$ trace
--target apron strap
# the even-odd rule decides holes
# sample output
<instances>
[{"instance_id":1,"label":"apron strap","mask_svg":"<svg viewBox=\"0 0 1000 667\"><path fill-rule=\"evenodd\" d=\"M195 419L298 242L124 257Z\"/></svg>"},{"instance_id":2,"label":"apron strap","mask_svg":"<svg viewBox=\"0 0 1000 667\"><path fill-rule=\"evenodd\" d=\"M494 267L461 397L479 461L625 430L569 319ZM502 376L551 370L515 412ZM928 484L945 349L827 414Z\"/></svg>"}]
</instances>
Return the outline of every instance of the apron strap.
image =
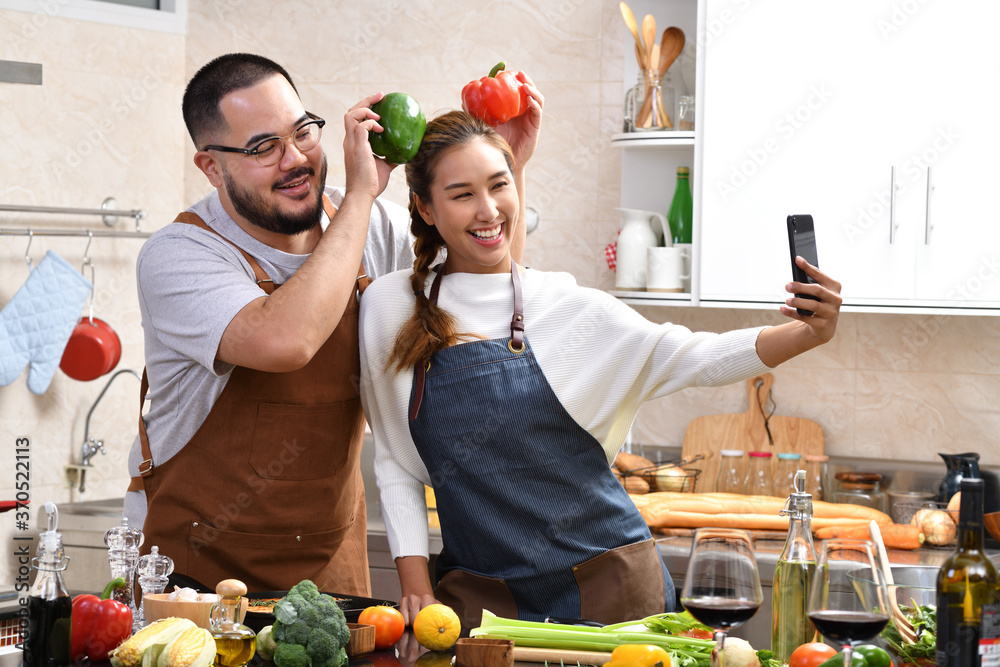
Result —
<instances>
[{"instance_id":1,"label":"apron strap","mask_svg":"<svg viewBox=\"0 0 1000 667\"><path fill-rule=\"evenodd\" d=\"M512 284L514 295L514 305L511 326L511 341L508 346L511 351L519 354L524 351L525 347L524 340L524 329L522 295L520 280L516 262L512 258L511 265Z\"/></svg>"},{"instance_id":2,"label":"apron strap","mask_svg":"<svg viewBox=\"0 0 1000 667\"><path fill-rule=\"evenodd\" d=\"M140 394L139 419L139 425L138 432L140 440L140 448L143 459L138 466L139 476L131 477L126 491L140 491L144 490L143 478L152 474L153 468L152 456L142 414L142 410L148 389L148 379L145 366L141 378Z\"/></svg>"},{"instance_id":3,"label":"apron strap","mask_svg":"<svg viewBox=\"0 0 1000 667\"><path fill-rule=\"evenodd\" d=\"M273 279L270 278L257 261L248 253L231 241L220 234L206 223L201 217L196 214L189 211L179 213L173 222L180 223L190 224L204 230L215 234L227 242L240 252L244 258L250 265L255 275L256 282L261 289L267 294L273 293L275 287Z\"/></svg>"},{"instance_id":4,"label":"apron strap","mask_svg":"<svg viewBox=\"0 0 1000 667\"><path fill-rule=\"evenodd\" d=\"M520 354L525 350L524 335L525 328L524 324L522 292L517 263L511 258L511 278L514 295L514 301L511 325L511 339L508 343L508 349L515 354ZM423 396L426 372L429 368L430 364L429 360L423 363L419 362L415 365L415 394L409 417L411 421L416 419L418 415ZM432 284L428 300L432 302L437 302L441 279L444 274L444 268L442 264L435 268L437 273Z\"/></svg>"}]
</instances>

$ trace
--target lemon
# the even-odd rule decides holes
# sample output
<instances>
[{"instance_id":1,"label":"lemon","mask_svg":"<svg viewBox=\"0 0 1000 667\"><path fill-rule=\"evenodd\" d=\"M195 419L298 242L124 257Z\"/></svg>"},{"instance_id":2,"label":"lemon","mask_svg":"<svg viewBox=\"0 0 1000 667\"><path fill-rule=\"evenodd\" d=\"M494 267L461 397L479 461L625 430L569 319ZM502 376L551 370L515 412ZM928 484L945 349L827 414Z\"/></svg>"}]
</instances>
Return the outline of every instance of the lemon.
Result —
<instances>
[{"instance_id":1,"label":"lemon","mask_svg":"<svg viewBox=\"0 0 1000 667\"><path fill-rule=\"evenodd\" d=\"M461 623L459 618L452 608L444 604L436 603L423 608L417 614L412 623L413 633L419 644L433 651L442 651L452 648L461 633Z\"/></svg>"}]
</instances>

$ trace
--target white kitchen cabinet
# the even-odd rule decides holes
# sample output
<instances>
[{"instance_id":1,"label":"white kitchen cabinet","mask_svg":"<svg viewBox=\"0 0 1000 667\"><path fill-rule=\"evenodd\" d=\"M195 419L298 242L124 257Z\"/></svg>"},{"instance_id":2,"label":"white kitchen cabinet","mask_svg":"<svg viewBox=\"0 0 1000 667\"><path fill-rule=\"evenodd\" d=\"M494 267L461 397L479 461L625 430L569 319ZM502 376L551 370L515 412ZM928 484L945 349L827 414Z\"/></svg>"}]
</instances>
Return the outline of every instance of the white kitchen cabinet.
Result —
<instances>
[{"instance_id":1,"label":"white kitchen cabinet","mask_svg":"<svg viewBox=\"0 0 1000 667\"><path fill-rule=\"evenodd\" d=\"M902 307L1000 308L999 226L995 221L991 185L997 181L1000 134L995 128L1000 92L984 74L997 62L990 32L1000 16L1000 2L935 3L857 0L821 4L784 0L704 0L704 86L699 100L701 159L701 302L781 302L790 273L785 218L790 213L810 213L816 221L820 267L842 282L846 305ZM928 197L928 172L933 188Z\"/></svg>"},{"instance_id":2,"label":"white kitchen cabinet","mask_svg":"<svg viewBox=\"0 0 1000 667\"><path fill-rule=\"evenodd\" d=\"M696 131L664 131L623 133L612 138L612 144L622 150L620 207L668 213L675 189L677 166L691 168L690 184L694 201L694 235L697 239L699 205L697 193L700 175L696 158L697 128ZM685 33L685 49L669 70L666 77L675 91L673 119L676 123L676 109L681 95L696 94L697 81L696 62L699 4L697 0L630 0L629 4L639 25L647 13L656 19L658 43L665 28L676 25ZM628 303L660 303L670 305L689 305L697 302L698 258L696 250L692 259L691 293L664 293L613 289L612 293ZM636 84L639 68L634 55L634 41L623 21L619 21L622 39L626 43L625 54L624 85L621 98Z\"/></svg>"}]
</instances>

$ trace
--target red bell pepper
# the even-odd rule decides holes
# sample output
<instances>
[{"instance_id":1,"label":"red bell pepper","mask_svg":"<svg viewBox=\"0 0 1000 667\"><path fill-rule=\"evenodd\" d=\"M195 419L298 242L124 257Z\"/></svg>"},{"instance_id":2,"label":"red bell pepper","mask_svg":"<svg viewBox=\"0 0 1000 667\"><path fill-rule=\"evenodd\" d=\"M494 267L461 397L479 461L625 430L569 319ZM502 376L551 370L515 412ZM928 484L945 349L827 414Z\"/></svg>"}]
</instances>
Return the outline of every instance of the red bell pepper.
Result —
<instances>
[{"instance_id":1,"label":"red bell pepper","mask_svg":"<svg viewBox=\"0 0 1000 667\"><path fill-rule=\"evenodd\" d=\"M79 660L86 657L92 662L103 662L108 660L109 653L131 636L133 623L132 612L128 606L116 600L107 599L115 587L124 586L124 578L110 582L100 597L88 594L77 595L73 600L72 607L71 651L73 660Z\"/></svg>"},{"instance_id":2,"label":"red bell pepper","mask_svg":"<svg viewBox=\"0 0 1000 667\"><path fill-rule=\"evenodd\" d=\"M493 126L497 126L525 113L528 108L528 93L522 88L527 81L523 72L515 72L504 71L505 62L500 62L491 71L489 75L468 83L462 91L463 110Z\"/></svg>"}]
</instances>

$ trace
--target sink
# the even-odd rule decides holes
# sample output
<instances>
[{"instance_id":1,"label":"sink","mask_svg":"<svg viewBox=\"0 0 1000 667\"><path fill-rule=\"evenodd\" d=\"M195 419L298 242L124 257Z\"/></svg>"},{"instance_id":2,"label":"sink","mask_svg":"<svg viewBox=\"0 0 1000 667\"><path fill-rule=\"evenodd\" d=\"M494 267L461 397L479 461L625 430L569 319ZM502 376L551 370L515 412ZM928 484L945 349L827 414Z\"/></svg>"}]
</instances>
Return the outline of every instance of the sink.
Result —
<instances>
[{"instance_id":1,"label":"sink","mask_svg":"<svg viewBox=\"0 0 1000 667\"><path fill-rule=\"evenodd\" d=\"M61 518L65 515L108 516L121 517L123 510L124 498L110 498L100 500L84 501L73 503L62 504L57 507Z\"/></svg>"}]
</instances>

